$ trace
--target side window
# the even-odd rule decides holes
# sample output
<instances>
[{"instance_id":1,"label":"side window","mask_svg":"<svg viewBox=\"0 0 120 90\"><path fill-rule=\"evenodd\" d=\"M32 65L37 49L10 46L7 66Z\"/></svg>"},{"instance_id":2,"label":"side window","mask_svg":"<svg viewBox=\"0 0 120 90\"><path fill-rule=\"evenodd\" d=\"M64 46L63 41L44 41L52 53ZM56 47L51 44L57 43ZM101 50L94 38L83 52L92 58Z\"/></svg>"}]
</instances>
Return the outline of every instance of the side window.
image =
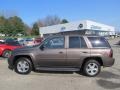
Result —
<instances>
[{"instance_id":1,"label":"side window","mask_svg":"<svg viewBox=\"0 0 120 90\"><path fill-rule=\"evenodd\" d=\"M56 49L60 48L64 48L64 37L54 37L54 38L47 40L44 44L45 48Z\"/></svg>"},{"instance_id":2,"label":"side window","mask_svg":"<svg viewBox=\"0 0 120 90\"><path fill-rule=\"evenodd\" d=\"M91 43L93 48L99 48L104 47L102 48L109 47L110 47L109 43L104 39L106 38L100 37L88 37L88 38Z\"/></svg>"},{"instance_id":3,"label":"side window","mask_svg":"<svg viewBox=\"0 0 120 90\"><path fill-rule=\"evenodd\" d=\"M69 37L69 48L80 48L80 38L75 36L71 36L73 37Z\"/></svg>"},{"instance_id":4,"label":"side window","mask_svg":"<svg viewBox=\"0 0 120 90\"><path fill-rule=\"evenodd\" d=\"M83 37L76 36L72 36L70 37L69 38L69 48L87 48L87 46Z\"/></svg>"}]
</instances>

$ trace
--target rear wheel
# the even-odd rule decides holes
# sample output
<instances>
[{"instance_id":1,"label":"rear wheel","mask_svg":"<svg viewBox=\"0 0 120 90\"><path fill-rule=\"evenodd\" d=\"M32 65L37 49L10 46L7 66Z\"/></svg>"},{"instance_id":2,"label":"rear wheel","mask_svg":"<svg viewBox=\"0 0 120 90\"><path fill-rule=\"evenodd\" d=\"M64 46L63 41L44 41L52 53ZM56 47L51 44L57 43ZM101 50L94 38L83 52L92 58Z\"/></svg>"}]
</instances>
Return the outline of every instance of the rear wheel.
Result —
<instances>
[{"instance_id":1,"label":"rear wheel","mask_svg":"<svg viewBox=\"0 0 120 90\"><path fill-rule=\"evenodd\" d=\"M2 55L2 57L7 58L9 58L11 56L11 52L13 51L10 50L5 50Z\"/></svg>"},{"instance_id":2,"label":"rear wheel","mask_svg":"<svg viewBox=\"0 0 120 90\"><path fill-rule=\"evenodd\" d=\"M84 73L88 76L93 77L99 74L101 70L101 67L99 62L95 60L90 60L86 62L83 68Z\"/></svg>"},{"instance_id":3,"label":"rear wheel","mask_svg":"<svg viewBox=\"0 0 120 90\"><path fill-rule=\"evenodd\" d=\"M27 58L21 57L23 58L20 58L16 61L15 66L15 72L19 73L20 74L25 74L23 75L28 74L32 71L32 65L31 61Z\"/></svg>"}]
</instances>

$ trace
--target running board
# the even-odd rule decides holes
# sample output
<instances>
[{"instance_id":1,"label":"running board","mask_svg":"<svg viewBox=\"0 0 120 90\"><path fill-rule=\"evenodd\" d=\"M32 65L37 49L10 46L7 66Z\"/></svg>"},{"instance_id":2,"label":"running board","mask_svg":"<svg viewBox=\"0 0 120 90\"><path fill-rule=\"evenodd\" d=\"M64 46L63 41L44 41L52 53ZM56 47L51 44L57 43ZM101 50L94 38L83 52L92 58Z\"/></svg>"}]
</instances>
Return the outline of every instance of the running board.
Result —
<instances>
[{"instance_id":1,"label":"running board","mask_svg":"<svg viewBox=\"0 0 120 90\"><path fill-rule=\"evenodd\" d=\"M35 69L37 70L50 71L80 71L80 69L78 68L52 68L44 67L40 67Z\"/></svg>"}]
</instances>

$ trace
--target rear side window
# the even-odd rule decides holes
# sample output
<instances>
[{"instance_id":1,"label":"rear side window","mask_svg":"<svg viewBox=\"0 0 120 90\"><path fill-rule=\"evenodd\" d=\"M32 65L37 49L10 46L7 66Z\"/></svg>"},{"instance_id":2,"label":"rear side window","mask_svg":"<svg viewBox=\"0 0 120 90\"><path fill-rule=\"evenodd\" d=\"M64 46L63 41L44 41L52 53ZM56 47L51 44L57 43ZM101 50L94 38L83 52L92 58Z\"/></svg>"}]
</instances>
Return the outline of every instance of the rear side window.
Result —
<instances>
[{"instance_id":1,"label":"rear side window","mask_svg":"<svg viewBox=\"0 0 120 90\"><path fill-rule=\"evenodd\" d=\"M69 48L86 48L87 46L83 38L78 36L72 36L70 37L69 38Z\"/></svg>"},{"instance_id":2,"label":"rear side window","mask_svg":"<svg viewBox=\"0 0 120 90\"><path fill-rule=\"evenodd\" d=\"M88 38L92 45L92 47L97 48L110 48L110 46L107 40L103 37L88 37Z\"/></svg>"}]
</instances>

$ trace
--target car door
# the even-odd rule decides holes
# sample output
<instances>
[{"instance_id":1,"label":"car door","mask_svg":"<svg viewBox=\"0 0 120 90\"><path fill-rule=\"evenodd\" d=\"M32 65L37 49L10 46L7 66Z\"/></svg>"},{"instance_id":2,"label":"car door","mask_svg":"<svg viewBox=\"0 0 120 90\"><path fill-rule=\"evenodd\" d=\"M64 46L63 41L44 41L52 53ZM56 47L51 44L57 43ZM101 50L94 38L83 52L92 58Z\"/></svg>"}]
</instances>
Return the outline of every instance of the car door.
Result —
<instances>
[{"instance_id":1,"label":"car door","mask_svg":"<svg viewBox=\"0 0 120 90\"><path fill-rule=\"evenodd\" d=\"M90 56L90 50L91 49L87 48L87 45L83 37L77 36L69 36L68 39L69 45L68 43L67 54L67 66L72 67L80 67L84 58L86 58L86 56Z\"/></svg>"},{"instance_id":2,"label":"car door","mask_svg":"<svg viewBox=\"0 0 120 90\"><path fill-rule=\"evenodd\" d=\"M45 67L43 66L48 67L59 67L67 65L66 64L66 56L65 41L65 37L59 36L61 37L53 37L46 40L44 42L41 46L43 49L39 51L38 55L39 59L40 60L38 60L40 68L41 67Z\"/></svg>"}]
</instances>

